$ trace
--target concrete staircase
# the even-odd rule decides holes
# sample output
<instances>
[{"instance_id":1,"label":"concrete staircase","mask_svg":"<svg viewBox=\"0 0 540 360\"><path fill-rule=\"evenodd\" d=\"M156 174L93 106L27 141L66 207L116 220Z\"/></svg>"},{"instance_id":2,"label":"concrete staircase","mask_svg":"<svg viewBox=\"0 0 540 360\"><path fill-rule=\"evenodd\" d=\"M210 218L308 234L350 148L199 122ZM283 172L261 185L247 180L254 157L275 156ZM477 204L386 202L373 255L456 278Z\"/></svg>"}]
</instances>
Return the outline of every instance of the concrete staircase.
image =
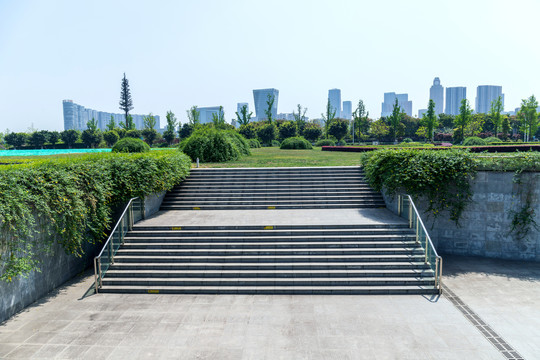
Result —
<instances>
[{"instance_id":1,"label":"concrete staircase","mask_svg":"<svg viewBox=\"0 0 540 360\"><path fill-rule=\"evenodd\" d=\"M153 226L137 226L127 235L125 245L117 252L115 263L104 278L102 292L140 293L233 294L435 294L433 272L424 262L423 250L415 241L415 236L405 224L388 225L284 226L173 227Z\"/></svg>"},{"instance_id":2,"label":"concrete staircase","mask_svg":"<svg viewBox=\"0 0 540 360\"><path fill-rule=\"evenodd\" d=\"M348 208L365 208L386 207L381 194L372 190L364 180L363 173L359 167L324 167L322 168L282 168L230 169L193 169L189 177L180 185L167 194L162 205L161 210L192 210L283 209Z\"/></svg>"},{"instance_id":3,"label":"concrete staircase","mask_svg":"<svg viewBox=\"0 0 540 360\"><path fill-rule=\"evenodd\" d=\"M382 197L365 183L362 172L357 166L331 168L225 169L193 170L189 178L165 197L162 206L164 220L139 222L127 235L103 281L101 292L132 293L220 294L436 294L433 271L424 262L424 253L413 232L405 221L377 208L385 206ZM191 210L187 219L206 218L204 226L178 223L174 218L175 210ZM346 218L365 219L364 223L346 222L340 221L340 226L327 218L330 212L349 214ZM262 225L269 219L264 214L271 211L278 225ZM221 210L236 210L232 221L217 221L232 212ZM390 220L374 221L373 216L384 213ZM251 209L251 223L241 220ZM295 210L273 210L262 211L258 209L299 209ZM289 214L287 218L280 217L278 213ZM366 217L359 216L358 212L366 212ZM299 218L292 222L291 215Z\"/></svg>"}]
</instances>

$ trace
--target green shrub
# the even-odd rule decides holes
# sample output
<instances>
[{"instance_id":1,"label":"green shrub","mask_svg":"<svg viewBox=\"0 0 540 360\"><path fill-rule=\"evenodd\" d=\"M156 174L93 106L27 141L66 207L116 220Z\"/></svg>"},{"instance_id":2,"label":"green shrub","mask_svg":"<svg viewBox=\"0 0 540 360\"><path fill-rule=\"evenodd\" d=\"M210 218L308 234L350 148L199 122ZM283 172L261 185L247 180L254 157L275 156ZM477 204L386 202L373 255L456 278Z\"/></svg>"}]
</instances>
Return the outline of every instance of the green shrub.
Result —
<instances>
[{"instance_id":1,"label":"green shrub","mask_svg":"<svg viewBox=\"0 0 540 360\"><path fill-rule=\"evenodd\" d=\"M307 140L302 137L291 137L286 139L281 143L280 148L281 149L312 149L312 145Z\"/></svg>"},{"instance_id":2,"label":"green shrub","mask_svg":"<svg viewBox=\"0 0 540 360\"><path fill-rule=\"evenodd\" d=\"M271 145L273 147L280 147L280 142L277 140L272 140Z\"/></svg>"},{"instance_id":3,"label":"green shrub","mask_svg":"<svg viewBox=\"0 0 540 360\"><path fill-rule=\"evenodd\" d=\"M261 146L260 142L256 139L249 139L247 140L250 148L260 148Z\"/></svg>"},{"instance_id":4,"label":"green shrub","mask_svg":"<svg viewBox=\"0 0 540 360\"><path fill-rule=\"evenodd\" d=\"M370 184L378 191L384 190L388 195L393 196L399 192L406 192L415 199L426 199L429 206L427 210L437 217L444 210L449 210L450 218L457 223L465 207L473 199L469 181L474 175L477 163L469 152L461 150L450 150L438 151L434 150L392 149L381 150L363 153L361 159L366 178Z\"/></svg>"},{"instance_id":5,"label":"green shrub","mask_svg":"<svg viewBox=\"0 0 540 360\"><path fill-rule=\"evenodd\" d=\"M322 129L318 124L314 123L309 123L305 125L302 135L303 135L305 139L312 142L316 141L322 134Z\"/></svg>"},{"instance_id":6,"label":"green shrub","mask_svg":"<svg viewBox=\"0 0 540 360\"><path fill-rule=\"evenodd\" d=\"M405 143L411 143L414 141L410 138L404 138L402 142Z\"/></svg>"},{"instance_id":7,"label":"green shrub","mask_svg":"<svg viewBox=\"0 0 540 360\"><path fill-rule=\"evenodd\" d=\"M273 143L271 142L276 139L277 135L277 130L276 125L272 123L273 124L266 124L262 126L260 126L257 130L257 135L260 140L263 144L269 145Z\"/></svg>"},{"instance_id":8,"label":"green shrub","mask_svg":"<svg viewBox=\"0 0 540 360\"><path fill-rule=\"evenodd\" d=\"M286 121L279 126L279 138L281 139L285 139L289 138L296 137L298 131L296 123L292 121Z\"/></svg>"},{"instance_id":9,"label":"green shrub","mask_svg":"<svg viewBox=\"0 0 540 360\"><path fill-rule=\"evenodd\" d=\"M149 145L142 140L136 138L126 137L120 140L112 147L112 152L133 153L138 153L151 151Z\"/></svg>"},{"instance_id":10,"label":"green shrub","mask_svg":"<svg viewBox=\"0 0 540 360\"><path fill-rule=\"evenodd\" d=\"M246 124L242 124L238 130L239 133L247 139L255 139L257 136L257 130L254 124L255 123L250 123Z\"/></svg>"},{"instance_id":11,"label":"green shrub","mask_svg":"<svg viewBox=\"0 0 540 360\"><path fill-rule=\"evenodd\" d=\"M136 138L140 139L142 135L140 130L138 130L132 129L134 130L130 130L126 131L125 136L126 137L132 138Z\"/></svg>"},{"instance_id":12,"label":"green shrub","mask_svg":"<svg viewBox=\"0 0 540 360\"><path fill-rule=\"evenodd\" d=\"M191 163L187 156L175 150L164 150L144 154L106 153L74 156L52 159L24 160L19 164L0 166L0 246L3 250L0 254L0 278L5 281L11 281L15 276L26 275L32 271L40 269L36 254L42 252L51 252L55 242L60 244L67 253L82 257L83 244L101 242L106 238L106 232L111 226L113 208L124 203L132 197L141 197L158 192L169 190L188 175Z\"/></svg>"},{"instance_id":13,"label":"green shrub","mask_svg":"<svg viewBox=\"0 0 540 360\"><path fill-rule=\"evenodd\" d=\"M334 140L330 139L322 139L318 141L317 141L315 145L315 146L319 147L324 146L335 146L336 144Z\"/></svg>"},{"instance_id":14,"label":"green shrub","mask_svg":"<svg viewBox=\"0 0 540 360\"><path fill-rule=\"evenodd\" d=\"M186 153L194 162L198 157L201 162L222 162L236 160L245 155L251 155L249 145L245 138L239 134L234 130L220 130L213 128L203 128L196 131L187 139L180 144L180 150Z\"/></svg>"},{"instance_id":15,"label":"green shrub","mask_svg":"<svg viewBox=\"0 0 540 360\"><path fill-rule=\"evenodd\" d=\"M483 139L487 145L488 144L502 143L502 140L501 140L496 137L489 137L484 139Z\"/></svg>"},{"instance_id":16,"label":"green shrub","mask_svg":"<svg viewBox=\"0 0 540 360\"><path fill-rule=\"evenodd\" d=\"M477 137L469 137L465 139L463 143L464 146L476 146L487 145L486 141L484 139Z\"/></svg>"},{"instance_id":17,"label":"green shrub","mask_svg":"<svg viewBox=\"0 0 540 360\"><path fill-rule=\"evenodd\" d=\"M103 137L108 146L111 147L117 142L119 141L120 137L118 133L114 130L112 130L105 132L103 135Z\"/></svg>"}]
</instances>

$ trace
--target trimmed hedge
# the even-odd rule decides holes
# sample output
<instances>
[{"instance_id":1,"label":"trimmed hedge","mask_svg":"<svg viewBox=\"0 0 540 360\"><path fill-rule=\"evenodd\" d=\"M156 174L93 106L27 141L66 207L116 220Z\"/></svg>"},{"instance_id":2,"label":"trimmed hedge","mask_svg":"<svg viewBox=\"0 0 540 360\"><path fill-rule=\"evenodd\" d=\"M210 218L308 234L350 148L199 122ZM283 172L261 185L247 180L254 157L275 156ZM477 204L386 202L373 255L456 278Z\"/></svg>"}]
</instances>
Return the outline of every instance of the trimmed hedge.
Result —
<instances>
[{"instance_id":1,"label":"trimmed hedge","mask_svg":"<svg viewBox=\"0 0 540 360\"><path fill-rule=\"evenodd\" d=\"M336 144L334 140L330 139L322 139L318 141L317 141L315 145L315 146L319 147L330 146L335 146Z\"/></svg>"},{"instance_id":2,"label":"trimmed hedge","mask_svg":"<svg viewBox=\"0 0 540 360\"><path fill-rule=\"evenodd\" d=\"M245 155L251 155L250 147L245 138L234 130L220 130L213 128L204 128L196 131L188 138L180 143L179 149L189 156L194 162L198 157L201 162L222 162L236 160Z\"/></svg>"},{"instance_id":3,"label":"trimmed hedge","mask_svg":"<svg viewBox=\"0 0 540 360\"><path fill-rule=\"evenodd\" d=\"M282 141L280 148L281 149L312 149L312 145L307 140L302 137L290 137Z\"/></svg>"},{"instance_id":4,"label":"trimmed hedge","mask_svg":"<svg viewBox=\"0 0 540 360\"><path fill-rule=\"evenodd\" d=\"M147 152L151 150L148 144L142 140L137 138L126 137L116 142L112 149L112 152L129 153L138 153Z\"/></svg>"},{"instance_id":5,"label":"trimmed hedge","mask_svg":"<svg viewBox=\"0 0 540 360\"><path fill-rule=\"evenodd\" d=\"M18 164L0 166L0 279L7 281L18 275L25 275L40 268L34 253L51 251L54 242L59 242L66 252L81 257L83 244L87 242L93 243L103 241L110 226L113 208L133 197L141 197L158 192L169 190L188 175L191 163L189 157L175 150L164 150L141 154L109 153L82 155L53 159L29 160L25 159Z\"/></svg>"},{"instance_id":6,"label":"trimmed hedge","mask_svg":"<svg viewBox=\"0 0 540 360\"><path fill-rule=\"evenodd\" d=\"M459 146L446 147L446 146L421 147L415 148L406 148L413 150L450 150L454 149L463 150L468 150L473 153L479 153L483 152L494 153L522 152L527 151L540 151L540 145L517 144L505 145L501 144L469 147ZM321 151L360 152L370 152L384 149L399 150L401 149L398 147L369 147L347 146L323 146Z\"/></svg>"},{"instance_id":7,"label":"trimmed hedge","mask_svg":"<svg viewBox=\"0 0 540 360\"><path fill-rule=\"evenodd\" d=\"M247 139L248 143L250 148L261 148L261 146L260 142L256 139L252 138L253 139Z\"/></svg>"},{"instance_id":8,"label":"trimmed hedge","mask_svg":"<svg viewBox=\"0 0 540 360\"><path fill-rule=\"evenodd\" d=\"M487 144L485 140L481 138L477 137L469 137L465 139L463 143L463 146L472 146L481 145L479 146L485 145Z\"/></svg>"}]
</instances>

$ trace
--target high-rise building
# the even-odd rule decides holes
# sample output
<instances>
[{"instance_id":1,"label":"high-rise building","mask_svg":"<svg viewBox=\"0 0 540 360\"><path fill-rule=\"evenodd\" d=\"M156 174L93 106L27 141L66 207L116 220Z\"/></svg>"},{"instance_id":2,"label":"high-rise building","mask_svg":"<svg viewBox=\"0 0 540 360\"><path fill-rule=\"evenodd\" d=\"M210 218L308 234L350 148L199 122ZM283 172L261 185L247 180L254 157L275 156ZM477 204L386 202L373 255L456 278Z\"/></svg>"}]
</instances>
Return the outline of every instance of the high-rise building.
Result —
<instances>
[{"instance_id":1,"label":"high-rise building","mask_svg":"<svg viewBox=\"0 0 540 360\"><path fill-rule=\"evenodd\" d=\"M123 114L104 112L86 108L73 102L73 100L63 100L64 129L66 130L73 129L82 131L87 129L87 123L93 119L97 122L97 127L102 130L105 130L107 126L111 121L112 117L117 127L121 123L125 123L125 115ZM144 122L143 118L147 115L129 114L132 116L136 129L144 129ZM155 115L154 115L156 122L156 129L160 129L160 117Z\"/></svg>"},{"instance_id":2,"label":"high-rise building","mask_svg":"<svg viewBox=\"0 0 540 360\"><path fill-rule=\"evenodd\" d=\"M475 109L475 113L489 113L491 106L492 102L498 99L499 95L501 97L503 108L504 110L504 94L502 94L502 86L483 85L477 87L477 91Z\"/></svg>"},{"instance_id":3,"label":"high-rise building","mask_svg":"<svg viewBox=\"0 0 540 360\"><path fill-rule=\"evenodd\" d=\"M330 89L328 92L328 98L330 102L330 106L335 110L335 117L341 117L341 90L339 89Z\"/></svg>"},{"instance_id":4,"label":"high-rise building","mask_svg":"<svg viewBox=\"0 0 540 360\"><path fill-rule=\"evenodd\" d=\"M403 112L407 114L408 116L412 116L412 101L408 101L408 94L397 94L393 92L384 93L384 101L382 105L381 117L389 117L392 113L393 107L396 99L398 100L398 104Z\"/></svg>"},{"instance_id":5,"label":"high-rise building","mask_svg":"<svg viewBox=\"0 0 540 360\"><path fill-rule=\"evenodd\" d=\"M249 114L249 104L244 102L240 103L237 103L237 110L238 114L241 114L241 110L243 106L246 106L247 110L247 114Z\"/></svg>"},{"instance_id":6,"label":"high-rise building","mask_svg":"<svg viewBox=\"0 0 540 360\"><path fill-rule=\"evenodd\" d=\"M435 77L433 84L430 89L430 100L433 100L435 104L435 114L438 115L443 112L444 94L444 87L440 84L440 80L439 77Z\"/></svg>"},{"instance_id":7,"label":"high-rise building","mask_svg":"<svg viewBox=\"0 0 540 360\"><path fill-rule=\"evenodd\" d=\"M220 110L220 106L214 106L210 107L196 107L199 112L199 120L201 124L210 123L212 122L213 118L212 114L214 114L218 115Z\"/></svg>"},{"instance_id":8,"label":"high-rise building","mask_svg":"<svg viewBox=\"0 0 540 360\"><path fill-rule=\"evenodd\" d=\"M278 100L279 94L279 90L272 88L266 89L257 89L253 90L254 102L255 106L256 118L259 121L267 118L265 111L267 110L268 106L267 102L270 97L274 96L274 101L271 109L272 117L276 118L277 114Z\"/></svg>"},{"instance_id":9,"label":"high-rise building","mask_svg":"<svg viewBox=\"0 0 540 360\"><path fill-rule=\"evenodd\" d=\"M428 110L426 109L419 109L418 112L418 118L421 119L425 113L427 113Z\"/></svg>"},{"instance_id":10,"label":"high-rise building","mask_svg":"<svg viewBox=\"0 0 540 360\"><path fill-rule=\"evenodd\" d=\"M446 87L446 97L445 114L452 115L458 115L462 99L466 99L466 87Z\"/></svg>"},{"instance_id":11,"label":"high-rise building","mask_svg":"<svg viewBox=\"0 0 540 360\"><path fill-rule=\"evenodd\" d=\"M341 115L342 118L347 120L351 120L352 118L352 102L350 101L343 101L343 107Z\"/></svg>"}]
</instances>

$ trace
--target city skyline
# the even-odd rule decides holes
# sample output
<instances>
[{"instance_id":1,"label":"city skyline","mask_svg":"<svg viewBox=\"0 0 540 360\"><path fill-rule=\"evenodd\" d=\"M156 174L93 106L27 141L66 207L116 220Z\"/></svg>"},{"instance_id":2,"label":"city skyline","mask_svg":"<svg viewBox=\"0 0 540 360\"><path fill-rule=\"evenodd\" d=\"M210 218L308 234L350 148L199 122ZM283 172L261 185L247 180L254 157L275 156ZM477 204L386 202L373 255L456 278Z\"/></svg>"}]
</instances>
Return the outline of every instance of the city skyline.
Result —
<instances>
[{"instance_id":1,"label":"city skyline","mask_svg":"<svg viewBox=\"0 0 540 360\"><path fill-rule=\"evenodd\" d=\"M367 3L341 0L332 3L276 0L271 7L259 1L219 1L183 2L165 1L155 4L138 1L96 1L87 3L53 0L46 2L23 0L15 2L0 2L0 69L0 130L24 131L32 125L39 129L61 130L63 126L61 100L68 99L105 112L118 113L120 82L124 71L130 83L135 114L154 114L163 117L171 109L183 123L187 121L186 112L192 105L223 105L227 121L235 117L236 103L246 101L254 112L252 89L275 88L281 90L278 113L290 113L300 104L308 109L307 116L317 119L325 109L328 89L338 87L354 108L361 98L372 117L378 117L384 92L407 93L414 112L427 108L430 87L435 76L439 77L445 87L463 86L469 88L468 99L474 109L477 85L494 84L504 87L506 112L512 110L533 93L540 98L540 49L535 46L535 16L540 10L540 2L524 0L511 2L480 0L472 3L462 0L446 3L417 0L415 4L394 0ZM127 16L130 24L152 23L151 27L127 26L117 19ZM323 43L331 43L340 53L323 51ZM490 36L474 42L488 28ZM297 14L304 14L306 18L299 22ZM397 32L404 41L394 41ZM466 26L455 27L457 19Z\"/></svg>"}]
</instances>

